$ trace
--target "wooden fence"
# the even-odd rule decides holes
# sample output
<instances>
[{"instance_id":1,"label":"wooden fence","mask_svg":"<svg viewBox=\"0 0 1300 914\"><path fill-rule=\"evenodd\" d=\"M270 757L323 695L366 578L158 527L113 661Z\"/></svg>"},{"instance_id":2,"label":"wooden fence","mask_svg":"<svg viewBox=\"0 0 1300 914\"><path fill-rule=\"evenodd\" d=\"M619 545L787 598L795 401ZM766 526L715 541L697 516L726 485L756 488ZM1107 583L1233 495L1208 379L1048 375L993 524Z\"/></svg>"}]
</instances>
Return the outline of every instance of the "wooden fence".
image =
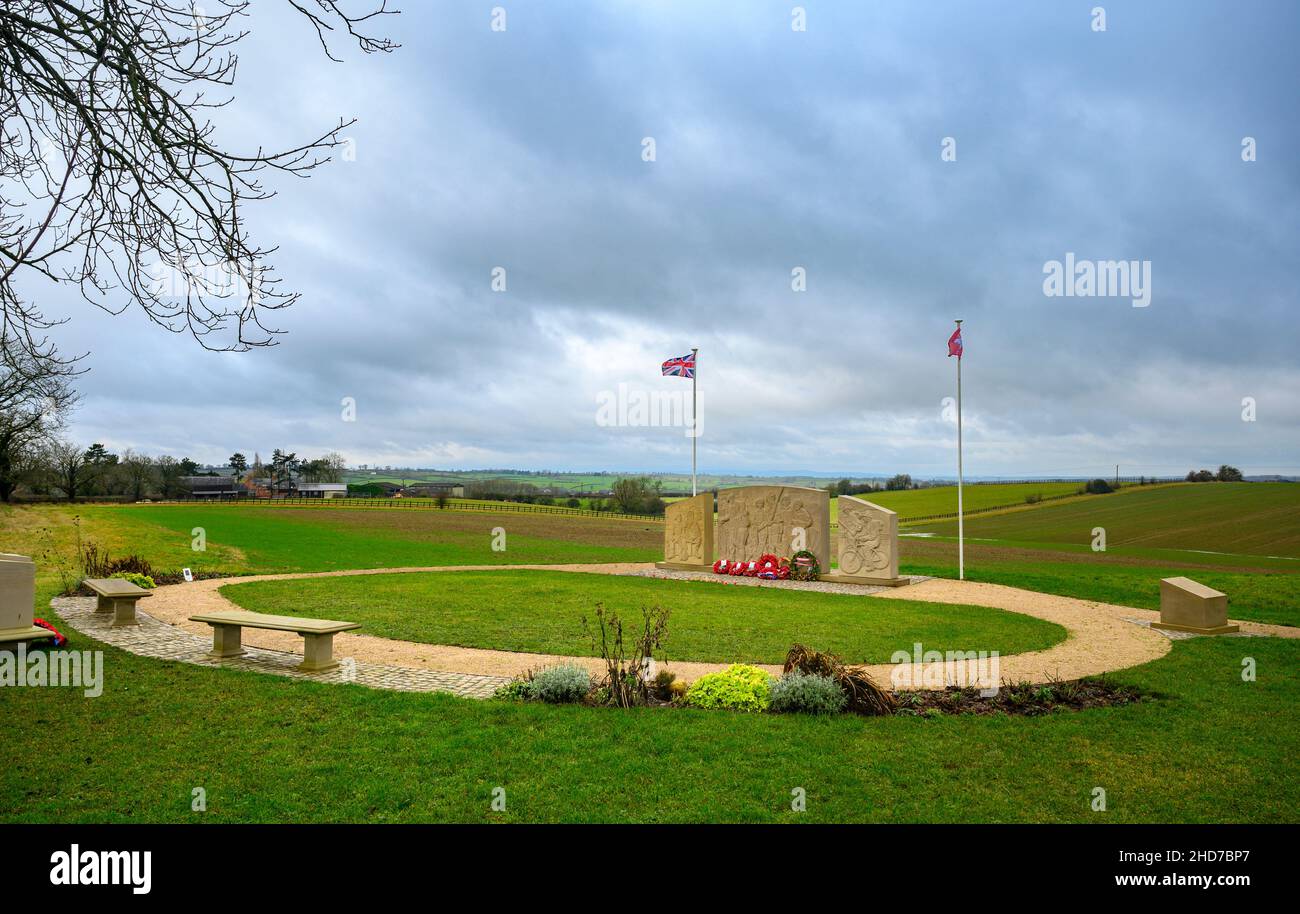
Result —
<instances>
[{"instance_id":1,"label":"wooden fence","mask_svg":"<svg viewBox=\"0 0 1300 914\"><path fill-rule=\"evenodd\" d=\"M663 516L640 515L557 506L520 503L479 501L475 502L461 502L450 500L440 506L436 499L422 499L348 496L333 498L305 497L297 496L268 499L243 498L197 497L159 500L153 504L207 504L231 506L298 506L324 508L357 508L381 510L443 510L487 513L547 514L655 522L663 522Z\"/></svg>"}]
</instances>

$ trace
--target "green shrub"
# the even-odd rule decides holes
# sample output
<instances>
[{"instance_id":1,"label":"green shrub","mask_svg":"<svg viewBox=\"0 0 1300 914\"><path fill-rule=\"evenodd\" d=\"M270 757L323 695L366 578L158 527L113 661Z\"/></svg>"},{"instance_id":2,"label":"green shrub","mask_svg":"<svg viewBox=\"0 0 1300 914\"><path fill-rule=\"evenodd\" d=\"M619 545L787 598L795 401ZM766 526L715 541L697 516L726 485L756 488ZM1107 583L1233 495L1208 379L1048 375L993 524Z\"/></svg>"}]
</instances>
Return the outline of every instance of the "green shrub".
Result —
<instances>
[{"instance_id":1,"label":"green shrub","mask_svg":"<svg viewBox=\"0 0 1300 914\"><path fill-rule=\"evenodd\" d=\"M718 709L754 712L767 710L771 699L771 676L755 666L736 664L724 671L705 675L696 680L687 690L684 702L688 706L705 709Z\"/></svg>"},{"instance_id":2,"label":"green shrub","mask_svg":"<svg viewBox=\"0 0 1300 914\"><path fill-rule=\"evenodd\" d=\"M771 686L771 707L774 711L786 713L831 714L842 712L847 702L847 697L834 678L828 675L802 673L796 669L784 675Z\"/></svg>"},{"instance_id":3,"label":"green shrub","mask_svg":"<svg viewBox=\"0 0 1300 914\"><path fill-rule=\"evenodd\" d=\"M126 572L120 572L112 575L112 578L122 579L144 589L154 589L156 584L152 577L143 574Z\"/></svg>"},{"instance_id":4,"label":"green shrub","mask_svg":"<svg viewBox=\"0 0 1300 914\"><path fill-rule=\"evenodd\" d=\"M569 703L579 701L587 695L591 688L590 673L584 668L573 665L558 665L539 670L533 675L530 685L531 697L549 703Z\"/></svg>"},{"instance_id":5,"label":"green shrub","mask_svg":"<svg viewBox=\"0 0 1300 914\"><path fill-rule=\"evenodd\" d=\"M493 697L501 700L512 701L523 701L532 698L532 683L524 679L514 679L497 689Z\"/></svg>"}]
</instances>

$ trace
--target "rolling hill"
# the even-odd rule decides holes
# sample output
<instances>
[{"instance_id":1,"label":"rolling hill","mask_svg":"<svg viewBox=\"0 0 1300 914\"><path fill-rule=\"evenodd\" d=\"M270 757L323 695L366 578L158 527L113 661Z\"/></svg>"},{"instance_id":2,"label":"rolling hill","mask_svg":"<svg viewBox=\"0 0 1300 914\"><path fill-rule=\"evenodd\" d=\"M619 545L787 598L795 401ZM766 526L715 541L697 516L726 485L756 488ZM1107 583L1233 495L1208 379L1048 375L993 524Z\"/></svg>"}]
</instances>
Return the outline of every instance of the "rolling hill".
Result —
<instances>
[{"instance_id":1,"label":"rolling hill","mask_svg":"<svg viewBox=\"0 0 1300 914\"><path fill-rule=\"evenodd\" d=\"M1095 527L1105 528L1108 548L1201 550L1216 553L1300 558L1300 485L1288 483L1202 483L1130 489L1111 495L1093 496L1055 504L1048 503L1029 510L968 517L964 523L967 538L1022 544L1090 545ZM910 531L956 536L957 525L953 519L913 525Z\"/></svg>"}]
</instances>

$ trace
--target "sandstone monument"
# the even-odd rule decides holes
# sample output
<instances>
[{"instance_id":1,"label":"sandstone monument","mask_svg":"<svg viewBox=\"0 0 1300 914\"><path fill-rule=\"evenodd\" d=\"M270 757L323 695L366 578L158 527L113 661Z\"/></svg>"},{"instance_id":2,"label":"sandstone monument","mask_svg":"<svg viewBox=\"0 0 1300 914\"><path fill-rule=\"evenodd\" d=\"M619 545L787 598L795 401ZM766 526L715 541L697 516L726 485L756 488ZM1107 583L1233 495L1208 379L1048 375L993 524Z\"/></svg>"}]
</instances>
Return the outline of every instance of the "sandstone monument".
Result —
<instances>
[{"instance_id":1,"label":"sandstone monument","mask_svg":"<svg viewBox=\"0 0 1300 914\"><path fill-rule=\"evenodd\" d=\"M759 485L720 490L718 494L718 550L721 557L734 560L753 560L765 553L786 556L805 548L816 556L823 572L830 571L829 497L824 490L791 486Z\"/></svg>"},{"instance_id":2,"label":"sandstone monument","mask_svg":"<svg viewBox=\"0 0 1300 914\"><path fill-rule=\"evenodd\" d=\"M0 643L43 639L53 637L49 631L33 625L35 594L35 565L29 557L19 555L0 553Z\"/></svg>"},{"instance_id":3,"label":"sandstone monument","mask_svg":"<svg viewBox=\"0 0 1300 914\"><path fill-rule=\"evenodd\" d=\"M694 569L713 563L714 501L712 493L703 493L693 497L669 504L665 513L665 527L664 566Z\"/></svg>"},{"instance_id":4,"label":"sandstone monument","mask_svg":"<svg viewBox=\"0 0 1300 914\"><path fill-rule=\"evenodd\" d=\"M1238 632L1239 626L1227 622L1227 595L1185 577L1174 577L1160 580L1160 621L1152 624L1156 628L1202 634L1224 634Z\"/></svg>"},{"instance_id":5,"label":"sandstone monument","mask_svg":"<svg viewBox=\"0 0 1300 914\"><path fill-rule=\"evenodd\" d=\"M898 518L894 512L858 498L840 496L839 505L838 571L831 571L830 500L825 490L794 486L760 485L723 489L717 493L717 556L730 561L754 561L766 553L787 557L805 549L816 556L824 580L842 583L900 586L911 581L898 575ZM707 493L669 504L665 516L664 560L657 567L676 570L709 570L715 557L713 495Z\"/></svg>"},{"instance_id":6,"label":"sandstone monument","mask_svg":"<svg viewBox=\"0 0 1300 914\"><path fill-rule=\"evenodd\" d=\"M860 579L861 583L898 583L898 518L896 513L867 501L842 494L838 499L838 573L831 579L854 582Z\"/></svg>"}]
</instances>

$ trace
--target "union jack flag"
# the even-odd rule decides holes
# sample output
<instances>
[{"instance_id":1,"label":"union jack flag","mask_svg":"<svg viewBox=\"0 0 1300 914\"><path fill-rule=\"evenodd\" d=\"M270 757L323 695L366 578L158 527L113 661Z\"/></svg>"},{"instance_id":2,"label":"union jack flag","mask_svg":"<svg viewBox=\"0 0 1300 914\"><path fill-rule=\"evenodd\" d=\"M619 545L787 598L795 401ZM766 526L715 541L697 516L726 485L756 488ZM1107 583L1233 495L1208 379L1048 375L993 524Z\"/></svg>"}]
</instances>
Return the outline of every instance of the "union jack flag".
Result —
<instances>
[{"instance_id":1,"label":"union jack flag","mask_svg":"<svg viewBox=\"0 0 1300 914\"><path fill-rule=\"evenodd\" d=\"M696 360L696 354L692 352L684 356L670 359L662 363L662 375L667 376L677 376L691 379L695 378Z\"/></svg>"}]
</instances>

